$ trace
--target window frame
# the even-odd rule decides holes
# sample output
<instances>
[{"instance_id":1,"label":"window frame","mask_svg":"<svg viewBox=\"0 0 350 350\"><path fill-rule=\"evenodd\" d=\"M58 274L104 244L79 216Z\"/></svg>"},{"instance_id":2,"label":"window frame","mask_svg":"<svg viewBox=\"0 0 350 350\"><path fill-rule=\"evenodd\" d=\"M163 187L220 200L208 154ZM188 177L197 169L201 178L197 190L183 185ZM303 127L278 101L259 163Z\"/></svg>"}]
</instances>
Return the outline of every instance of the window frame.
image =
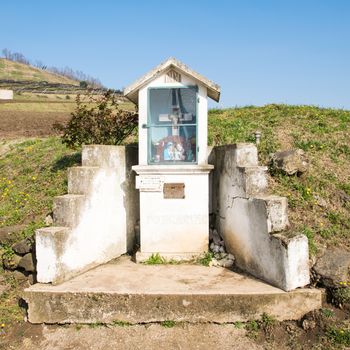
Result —
<instances>
[{"instance_id":1,"label":"window frame","mask_svg":"<svg viewBox=\"0 0 350 350\"><path fill-rule=\"evenodd\" d=\"M198 98L198 85L181 85L183 86L175 85L168 85L166 86L159 86L149 87L147 90L147 148L148 146L147 155L147 164L150 165L198 165L198 153L199 149L198 140ZM165 125L153 125L151 121L150 102L150 94L151 90L169 89L175 89L173 88L182 89L193 89L195 92L195 107L196 123L184 124L178 124L179 127L194 126L196 127L196 162L177 161L179 160L154 162L151 161L152 157L152 128L163 127L169 127L172 125L163 124Z\"/></svg>"}]
</instances>

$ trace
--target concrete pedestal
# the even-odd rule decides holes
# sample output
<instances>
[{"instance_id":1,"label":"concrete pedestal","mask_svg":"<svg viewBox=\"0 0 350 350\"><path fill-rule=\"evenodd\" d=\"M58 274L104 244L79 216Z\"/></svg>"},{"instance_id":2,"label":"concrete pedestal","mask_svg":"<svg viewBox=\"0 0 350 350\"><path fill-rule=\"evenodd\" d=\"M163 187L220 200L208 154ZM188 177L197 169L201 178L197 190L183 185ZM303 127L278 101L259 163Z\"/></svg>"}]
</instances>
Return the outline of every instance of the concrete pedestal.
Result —
<instances>
[{"instance_id":1,"label":"concrete pedestal","mask_svg":"<svg viewBox=\"0 0 350 350\"><path fill-rule=\"evenodd\" d=\"M156 252L166 258L181 260L188 260L208 250L209 234L209 172L213 169L212 165L161 165L157 166L132 166L138 175L137 186L140 191L140 252L137 256L137 261L143 261ZM166 191L173 186L174 191Z\"/></svg>"}]
</instances>

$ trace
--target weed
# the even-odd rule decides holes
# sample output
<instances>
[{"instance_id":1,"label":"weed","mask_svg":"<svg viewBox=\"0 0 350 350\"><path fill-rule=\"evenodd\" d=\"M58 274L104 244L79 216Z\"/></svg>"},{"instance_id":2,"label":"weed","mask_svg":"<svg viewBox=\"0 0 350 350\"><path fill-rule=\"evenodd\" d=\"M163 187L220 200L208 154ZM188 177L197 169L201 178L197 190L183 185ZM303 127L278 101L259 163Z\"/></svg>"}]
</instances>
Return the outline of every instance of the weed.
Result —
<instances>
[{"instance_id":1,"label":"weed","mask_svg":"<svg viewBox=\"0 0 350 350\"><path fill-rule=\"evenodd\" d=\"M101 327L105 327L105 324L100 322L93 322L95 323L91 323L87 326L90 326L88 327L93 329L96 328Z\"/></svg>"},{"instance_id":2,"label":"weed","mask_svg":"<svg viewBox=\"0 0 350 350\"><path fill-rule=\"evenodd\" d=\"M132 325L132 324L126 321L119 320L115 320L111 323L115 326L124 327Z\"/></svg>"},{"instance_id":3,"label":"weed","mask_svg":"<svg viewBox=\"0 0 350 350\"><path fill-rule=\"evenodd\" d=\"M168 320L161 322L161 325L166 328L173 328L176 324L176 322L172 320Z\"/></svg>"},{"instance_id":4,"label":"weed","mask_svg":"<svg viewBox=\"0 0 350 350\"><path fill-rule=\"evenodd\" d=\"M11 260L15 254L11 246L7 245L8 244L3 244L2 247L2 258L7 260Z\"/></svg>"},{"instance_id":5,"label":"weed","mask_svg":"<svg viewBox=\"0 0 350 350\"><path fill-rule=\"evenodd\" d=\"M337 344L349 346L350 344L350 330L341 328L340 329L335 327L330 327L327 332L327 336L332 342Z\"/></svg>"},{"instance_id":6,"label":"weed","mask_svg":"<svg viewBox=\"0 0 350 350\"><path fill-rule=\"evenodd\" d=\"M334 316L334 312L331 310L326 308L322 308L324 309L321 309L321 313L327 318L332 318Z\"/></svg>"},{"instance_id":7,"label":"weed","mask_svg":"<svg viewBox=\"0 0 350 350\"><path fill-rule=\"evenodd\" d=\"M152 265L165 264L167 263L166 259L163 257L158 253L154 254L153 254L143 263L147 265Z\"/></svg>"},{"instance_id":8,"label":"weed","mask_svg":"<svg viewBox=\"0 0 350 350\"><path fill-rule=\"evenodd\" d=\"M245 324L245 328L247 332L247 336L253 339L255 339L257 338L260 327L258 322L254 320Z\"/></svg>"},{"instance_id":9,"label":"weed","mask_svg":"<svg viewBox=\"0 0 350 350\"><path fill-rule=\"evenodd\" d=\"M253 320L249 322L248 322L245 327L246 327L246 330L252 332L257 332L259 329L260 328L258 322L254 320Z\"/></svg>"},{"instance_id":10,"label":"weed","mask_svg":"<svg viewBox=\"0 0 350 350\"><path fill-rule=\"evenodd\" d=\"M261 324L263 328L270 327L276 324L277 322L277 321L273 316L266 314L268 313L263 313L261 317Z\"/></svg>"},{"instance_id":11,"label":"weed","mask_svg":"<svg viewBox=\"0 0 350 350\"><path fill-rule=\"evenodd\" d=\"M205 252L202 256L197 259L197 262L202 265L207 266L209 266L213 259L213 253L211 252Z\"/></svg>"},{"instance_id":12,"label":"weed","mask_svg":"<svg viewBox=\"0 0 350 350\"><path fill-rule=\"evenodd\" d=\"M336 305L337 306L341 306L350 302L350 288L337 288L330 290L331 297L332 299L332 303Z\"/></svg>"},{"instance_id":13,"label":"weed","mask_svg":"<svg viewBox=\"0 0 350 350\"><path fill-rule=\"evenodd\" d=\"M237 321L233 323L235 328L240 329L244 327L244 323L240 321Z\"/></svg>"}]
</instances>

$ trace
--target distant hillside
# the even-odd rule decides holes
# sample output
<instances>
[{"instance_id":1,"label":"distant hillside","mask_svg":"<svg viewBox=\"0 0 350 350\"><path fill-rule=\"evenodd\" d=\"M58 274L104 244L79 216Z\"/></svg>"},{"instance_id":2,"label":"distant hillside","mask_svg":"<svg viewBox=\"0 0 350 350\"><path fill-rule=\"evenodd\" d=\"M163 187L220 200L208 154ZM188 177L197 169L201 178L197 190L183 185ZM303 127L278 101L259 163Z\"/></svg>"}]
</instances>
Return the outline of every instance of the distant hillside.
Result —
<instances>
[{"instance_id":1,"label":"distant hillside","mask_svg":"<svg viewBox=\"0 0 350 350\"><path fill-rule=\"evenodd\" d=\"M25 64L8 60L0 57L0 81L8 81L21 82L25 81L36 82L46 82L50 84L60 84L73 85L78 86L80 81L73 80L63 76Z\"/></svg>"}]
</instances>

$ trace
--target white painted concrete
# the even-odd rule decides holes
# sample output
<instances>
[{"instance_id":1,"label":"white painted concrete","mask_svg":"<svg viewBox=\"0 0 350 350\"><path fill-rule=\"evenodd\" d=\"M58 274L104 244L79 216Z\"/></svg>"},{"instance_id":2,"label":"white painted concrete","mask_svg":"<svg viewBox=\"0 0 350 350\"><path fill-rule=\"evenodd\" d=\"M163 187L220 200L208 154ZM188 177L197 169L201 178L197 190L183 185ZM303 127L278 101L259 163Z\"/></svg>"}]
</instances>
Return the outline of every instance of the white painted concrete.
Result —
<instances>
[{"instance_id":1,"label":"white painted concrete","mask_svg":"<svg viewBox=\"0 0 350 350\"><path fill-rule=\"evenodd\" d=\"M13 98L13 90L10 90L0 89L0 100L12 100Z\"/></svg>"},{"instance_id":2,"label":"white painted concrete","mask_svg":"<svg viewBox=\"0 0 350 350\"><path fill-rule=\"evenodd\" d=\"M80 218L80 222L77 227L72 230L67 241L61 261L65 265L68 270L78 270L93 263L100 264L108 261L126 252L126 220L125 209L123 203L124 194L120 188L121 181L119 174L112 169L102 168L97 173L93 180L91 193L86 202Z\"/></svg>"},{"instance_id":3,"label":"white painted concrete","mask_svg":"<svg viewBox=\"0 0 350 350\"><path fill-rule=\"evenodd\" d=\"M135 166L132 168L136 171L140 178L152 175L161 179L162 185L158 191L152 191L140 189L140 214L141 236L140 253L159 253L164 255L171 254L178 256L182 254L187 257L192 253L198 255L208 250L209 228L209 205L208 201L209 191L208 175L213 166L189 166L185 165L176 167L171 166ZM185 198L181 199L164 199L163 186L164 183L183 183L185 187Z\"/></svg>"}]
</instances>

